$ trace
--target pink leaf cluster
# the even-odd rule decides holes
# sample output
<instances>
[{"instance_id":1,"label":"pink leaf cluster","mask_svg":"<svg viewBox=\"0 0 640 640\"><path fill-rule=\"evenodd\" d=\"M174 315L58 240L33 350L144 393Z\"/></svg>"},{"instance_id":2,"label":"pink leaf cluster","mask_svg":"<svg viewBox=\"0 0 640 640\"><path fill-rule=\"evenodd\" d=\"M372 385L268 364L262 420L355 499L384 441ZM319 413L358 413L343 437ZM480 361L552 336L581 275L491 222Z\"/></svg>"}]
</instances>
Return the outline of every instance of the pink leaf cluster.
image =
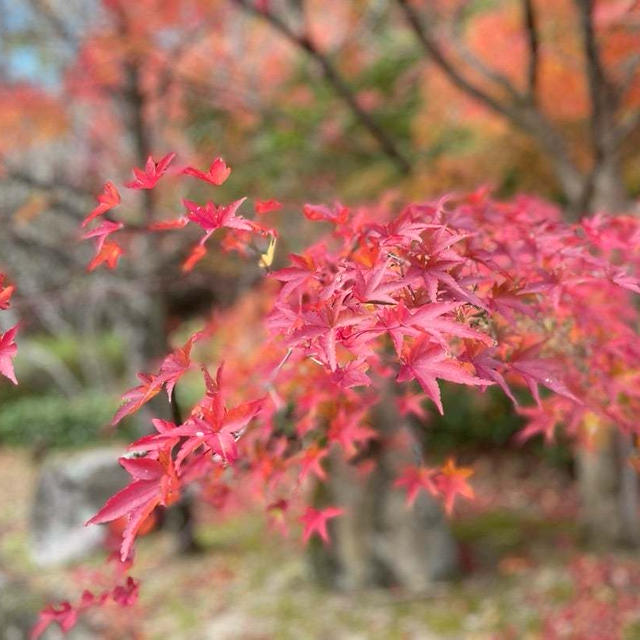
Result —
<instances>
[{"instance_id":1,"label":"pink leaf cluster","mask_svg":"<svg viewBox=\"0 0 640 640\"><path fill-rule=\"evenodd\" d=\"M3 333L0 330L0 374L7 378L16 385L18 384L15 374L13 362L17 352L17 347L15 339L19 325L15 325ZM16 288L12 285L4 285L5 275L0 272L0 311L9 309L11 304L11 298Z\"/></svg>"},{"instance_id":2,"label":"pink leaf cluster","mask_svg":"<svg viewBox=\"0 0 640 640\"><path fill-rule=\"evenodd\" d=\"M138 600L139 583L129 576L123 585L117 585L111 589L105 590L98 594L85 590L75 604L65 601L56 606L49 605L40 612L38 620L32 629L30 635L30 640L38 640L52 623L57 623L61 631L65 633L69 631L76 625L79 615L91 608L100 607L112 602L120 606L131 606Z\"/></svg>"},{"instance_id":3,"label":"pink leaf cluster","mask_svg":"<svg viewBox=\"0 0 640 640\"><path fill-rule=\"evenodd\" d=\"M365 477L375 463L368 453L377 444L401 449L414 446L410 437L390 436L380 431L375 412L390 405L397 407L399 429L408 413L424 419L428 408L446 412L439 388L443 381L483 391L491 385L503 390L528 420L522 439L540 433L550 440L561 423L569 435L583 440L587 425L636 431L640 409L640 341L637 331L639 316L634 297L640 289L640 221L629 216L598 216L572 225L562 220L560 211L533 198L521 197L509 202L494 201L483 192L402 206L361 207L305 205L301 214L312 220L331 223L331 231L276 271L232 309L216 314L211 323L220 359L226 362L214 378L202 367L205 391L180 425L155 419L155 432L134 442L122 463L132 476L131 484L107 503L91 522L128 518L121 551L126 558L143 521L154 509L174 501L187 485L196 484L219 510L240 492L262 503L270 520L285 534L292 517L303 521L305 541L315 534L328 541L327 521L343 513L339 506L319 510L305 504L304 485L327 478L329 456L343 456ZM243 199L226 205L185 201L186 214L162 228L178 228L192 222L205 233L188 262L189 269L205 254L204 243L216 229L226 229L226 247L250 247L251 236L276 232L238 214ZM458 497L474 497L467 479L472 472L449 460L442 466L407 467L399 473L397 485L405 488L411 504L422 489L441 499L450 514ZM140 385L126 393L115 421L138 410L164 387L170 397L183 374L194 367L189 343L166 358L156 374L140 374ZM225 171L218 162L205 181L215 183ZM256 211L275 210L275 204L257 204Z\"/></svg>"}]
</instances>

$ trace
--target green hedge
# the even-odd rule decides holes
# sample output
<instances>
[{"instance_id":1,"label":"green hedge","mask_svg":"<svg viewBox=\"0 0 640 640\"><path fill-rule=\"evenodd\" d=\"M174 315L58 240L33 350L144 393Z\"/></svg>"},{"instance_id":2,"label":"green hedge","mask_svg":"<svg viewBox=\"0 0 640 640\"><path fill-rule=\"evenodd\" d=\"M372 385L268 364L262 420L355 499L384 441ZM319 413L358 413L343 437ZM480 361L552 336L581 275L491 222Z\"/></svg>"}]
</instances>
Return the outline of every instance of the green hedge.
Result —
<instances>
[{"instance_id":1,"label":"green hedge","mask_svg":"<svg viewBox=\"0 0 640 640\"><path fill-rule=\"evenodd\" d=\"M82 446L103 439L113 438L113 432L107 428L118 405L118 398L93 391L79 394L71 399L55 395L32 395L5 402L0 407L0 445L16 445L58 447L71 447ZM119 436L127 437L126 434L119 431Z\"/></svg>"}]
</instances>

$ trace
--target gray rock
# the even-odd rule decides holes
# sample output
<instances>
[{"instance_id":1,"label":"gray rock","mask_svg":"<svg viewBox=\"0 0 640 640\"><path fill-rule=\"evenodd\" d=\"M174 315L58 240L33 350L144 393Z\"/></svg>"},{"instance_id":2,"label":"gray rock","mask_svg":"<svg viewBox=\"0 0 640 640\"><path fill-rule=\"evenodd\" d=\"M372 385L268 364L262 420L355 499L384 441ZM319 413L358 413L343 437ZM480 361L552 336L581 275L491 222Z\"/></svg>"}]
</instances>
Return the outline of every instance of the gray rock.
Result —
<instances>
[{"instance_id":1,"label":"gray rock","mask_svg":"<svg viewBox=\"0 0 640 640\"><path fill-rule=\"evenodd\" d=\"M28 593L24 584L10 578L0 571L0 640L26 640L29 630L34 623L37 607L34 596Z\"/></svg>"},{"instance_id":2,"label":"gray rock","mask_svg":"<svg viewBox=\"0 0 640 640\"><path fill-rule=\"evenodd\" d=\"M106 528L99 526L84 527L84 523L102 506L107 498L127 484L129 476L119 465L117 461L123 450L110 447L74 453L59 454L52 456L43 464L39 476L31 514L30 533L30 548L34 562L40 566L50 566L66 563L84 557L101 545L106 534Z\"/></svg>"}]
</instances>

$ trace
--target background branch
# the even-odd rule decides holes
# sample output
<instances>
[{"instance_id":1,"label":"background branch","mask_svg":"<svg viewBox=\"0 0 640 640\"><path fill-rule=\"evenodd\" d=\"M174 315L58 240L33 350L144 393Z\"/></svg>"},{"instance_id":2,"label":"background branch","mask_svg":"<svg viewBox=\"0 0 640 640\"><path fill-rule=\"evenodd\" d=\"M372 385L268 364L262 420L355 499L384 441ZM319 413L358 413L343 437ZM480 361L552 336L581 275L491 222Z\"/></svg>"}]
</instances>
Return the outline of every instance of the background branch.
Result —
<instances>
[{"instance_id":1,"label":"background branch","mask_svg":"<svg viewBox=\"0 0 640 640\"><path fill-rule=\"evenodd\" d=\"M538 82L539 60L539 39L535 9L533 0L522 0L523 19L524 27L527 36L528 52L527 81L528 93L528 97L531 102L535 104Z\"/></svg>"},{"instance_id":2,"label":"background branch","mask_svg":"<svg viewBox=\"0 0 640 640\"><path fill-rule=\"evenodd\" d=\"M315 61L322 71L328 83L332 86L336 93L348 107L358 122L368 130L386 156L392 161L400 172L408 175L412 169L410 162L398 148L392 139L367 111L362 108L353 92L334 65L325 54L321 52L308 35L295 33L280 17L268 10L263 11L258 9L250 0L232 0L233 3L249 13L264 20L289 41Z\"/></svg>"}]
</instances>

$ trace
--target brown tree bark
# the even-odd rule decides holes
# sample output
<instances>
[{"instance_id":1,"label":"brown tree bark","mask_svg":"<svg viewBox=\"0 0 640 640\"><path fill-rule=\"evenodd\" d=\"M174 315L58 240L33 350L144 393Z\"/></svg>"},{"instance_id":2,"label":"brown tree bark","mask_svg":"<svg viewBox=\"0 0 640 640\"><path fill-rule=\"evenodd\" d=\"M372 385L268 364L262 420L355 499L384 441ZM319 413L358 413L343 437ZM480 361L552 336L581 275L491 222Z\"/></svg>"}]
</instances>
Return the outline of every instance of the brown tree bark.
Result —
<instances>
[{"instance_id":1,"label":"brown tree bark","mask_svg":"<svg viewBox=\"0 0 640 640\"><path fill-rule=\"evenodd\" d=\"M627 462L632 450L631 440L628 435L613 430L606 434L600 446L594 450L582 449L577 452L577 469L579 494L581 499L581 513L580 522L583 534L587 542L597 547L625 546L638 547L640 543L640 521L638 511L638 487L637 472Z\"/></svg>"},{"instance_id":2,"label":"brown tree bark","mask_svg":"<svg viewBox=\"0 0 640 640\"><path fill-rule=\"evenodd\" d=\"M635 448L631 436L614 427L605 432L593 450L582 448L576 452L577 483L581 503L580 522L585 539L594 546L609 547L621 545L636 548L640 547L640 497L637 472L628 462ZM592 176L593 188L586 206L589 211L623 212L630 210L628 195L623 183L620 163L615 149L610 150L597 165Z\"/></svg>"},{"instance_id":3,"label":"brown tree bark","mask_svg":"<svg viewBox=\"0 0 640 640\"><path fill-rule=\"evenodd\" d=\"M411 426L398 415L392 395L393 391L390 387L374 411L371 423L380 438L372 443L364 456L374 462L373 470L364 476L353 462L345 461L340 455L332 455L330 479L317 490L316 503L338 505L345 510L345 514L331 522L333 543L327 547L316 542L311 545L310 561L316 578L327 586L350 590L371 587L396 586L413 593L426 591L437 582L458 574L460 564L458 548L440 503L422 491L412 508L407 506L405 492L392 486L405 466L416 463L416 457L420 458L422 445L411 431ZM407 440L413 441L407 448Z\"/></svg>"}]
</instances>

